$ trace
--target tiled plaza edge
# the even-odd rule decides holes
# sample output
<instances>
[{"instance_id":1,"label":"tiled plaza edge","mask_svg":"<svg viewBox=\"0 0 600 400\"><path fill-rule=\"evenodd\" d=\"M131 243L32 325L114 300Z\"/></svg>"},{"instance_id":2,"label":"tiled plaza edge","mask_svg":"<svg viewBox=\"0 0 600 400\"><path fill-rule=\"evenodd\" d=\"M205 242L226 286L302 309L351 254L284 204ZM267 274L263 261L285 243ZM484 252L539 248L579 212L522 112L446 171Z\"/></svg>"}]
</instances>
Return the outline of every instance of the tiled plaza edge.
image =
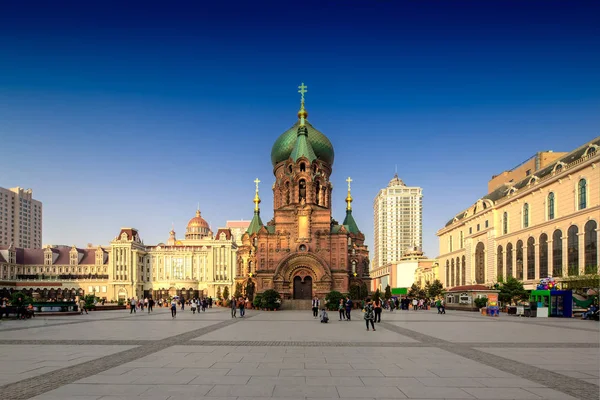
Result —
<instances>
[{"instance_id":1,"label":"tiled plaza edge","mask_svg":"<svg viewBox=\"0 0 600 400\"><path fill-rule=\"evenodd\" d=\"M96 339L98 331L86 339L86 328L99 321L95 316L79 321L49 321L48 326L60 326L81 332L80 340L42 339L37 326L19 326L19 339L13 337L14 324L0 328L0 347L31 345L44 349L53 346L69 346L72 350L97 346L112 349L98 358L80 357L82 363L57 369L0 386L0 398L5 399L47 399L70 398L115 400L119 398L157 399L202 398L252 399L269 398L301 399L322 398L374 399L397 398L522 399L598 399L597 368L593 356L598 354L597 324L582 325L547 322L542 323L508 317L492 320L474 314L460 313L444 316L429 312L385 314L377 332L365 332L361 313L356 313L356 321L349 323L334 320L326 326L311 318L309 312L249 313L250 319L229 319L227 310L219 309L197 317L186 311L176 322L163 310L152 316L114 314L103 316L101 320L117 322L127 333L138 324L168 330L174 334L152 340L127 336L120 339ZM510 336L528 324L541 329L548 324L554 329L561 329L563 341L531 342L533 338L517 338L503 342L445 339L422 332L424 326L434 325L437 333L457 323L464 323L464 331L479 330L483 336L491 329L505 329ZM543 354L553 349L562 349L566 364L582 361L582 366L563 373L555 372L544 365L544 360L535 360L536 355ZM569 336L574 329L580 331L580 341L569 342ZM282 340L264 340L275 332ZM188 329L189 324L204 324L199 329ZM524 358L522 349L527 349L528 355ZM581 350L580 355L567 356Z\"/></svg>"}]
</instances>

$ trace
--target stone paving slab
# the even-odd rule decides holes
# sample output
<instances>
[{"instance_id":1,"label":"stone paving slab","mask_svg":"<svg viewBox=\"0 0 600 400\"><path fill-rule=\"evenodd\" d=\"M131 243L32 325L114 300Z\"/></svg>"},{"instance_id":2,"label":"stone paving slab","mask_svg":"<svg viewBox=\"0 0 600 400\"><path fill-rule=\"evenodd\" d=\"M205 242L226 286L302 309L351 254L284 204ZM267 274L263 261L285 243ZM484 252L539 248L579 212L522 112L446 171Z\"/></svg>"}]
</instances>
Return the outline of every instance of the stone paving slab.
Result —
<instances>
[{"instance_id":1,"label":"stone paving slab","mask_svg":"<svg viewBox=\"0 0 600 400\"><path fill-rule=\"evenodd\" d=\"M205 314L178 313L177 320L171 319L168 310L159 310L153 315L130 315L122 312L99 320L90 312L89 321L46 327L59 330L63 336L62 343L69 343L70 331L86 337L90 327L101 324L128 334L133 327L142 327L149 339L136 340L107 332L107 337L87 340L75 339L58 354L51 352L52 342L38 337L39 325L23 323L21 327L0 331L0 356L4 347L39 347L39 352L27 355L40 366L40 374L31 386L22 382L0 385L1 400L35 398L39 400L66 399L164 399L259 400L354 399L390 400L395 399L584 399L599 398L598 386L594 384L600 377L592 372L598 352L598 341L583 341L579 335L595 334L591 325L544 322L548 327L502 319L491 320L473 313L451 313L443 316L427 311L384 313L384 321L375 332L366 332L363 320L320 324L312 318L310 312L259 312L250 310L246 319L231 319L227 309L211 309ZM559 331L553 342L529 343L535 336L526 337L531 329ZM88 347L109 348L108 343L122 349L110 354L80 353ZM9 346L2 346L2 335L19 334ZM564 374L554 370L559 359L569 368ZM503 332L501 339L484 337L492 330ZM573 344L569 347L547 345L558 340ZM83 360L78 368L66 367L73 360ZM15 365L32 361L23 356L23 360L15 359ZM455 340L461 331L469 340ZM424 325L434 327L424 332ZM509 341L512 335L520 339Z\"/></svg>"},{"instance_id":2,"label":"stone paving slab","mask_svg":"<svg viewBox=\"0 0 600 400\"><path fill-rule=\"evenodd\" d=\"M9 346L0 346L0 385L16 382L24 379L33 378L46 373L66 367L83 363L111 354L115 354L131 348L133 346L120 346L116 345L108 346L88 346L84 347L74 346L34 346L13 345Z\"/></svg>"},{"instance_id":3,"label":"stone paving slab","mask_svg":"<svg viewBox=\"0 0 600 400\"><path fill-rule=\"evenodd\" d=\"M572 343L598 343L598 332L585 330L581 331L569 330L568 333L557 327L549 326L542 329L538 326L513 323L508 322L502 325L502 329L499 329L499 325L495 322L487 321L483 321L478 324L476 329L466 329L463 323L459 322L445 323L442 329L438 329L437 322L391 322L391 324L435 337L446 341L462 343L477 342L490 342L527 343L533 341L537 343L555 342L566 334L568 337L568 341Z\"/></svg>"},{"instance_id":4,"label":"stone paving slab","mask_svg":"<svg viewBox=\"0 0 600 400\"><path fill-rule=\"evenodd\" d=\"M336 321L326 324L322 324L308 315L305 321L285 321L285 329L280 329L282 323L277 321L260 321L252 320L242 321L244 328L234 327L209 334L197 339L202 340L240 341L259 338L265 341L294 341L311 340L319 343L328 342L350 342L355 341L380 343L391 342L417 342L412 339L406 338L383 329L373 332L366 332L364 320L347 322ZM284 311L277 315L285 314Z\"/></svg>"}]
</instances>

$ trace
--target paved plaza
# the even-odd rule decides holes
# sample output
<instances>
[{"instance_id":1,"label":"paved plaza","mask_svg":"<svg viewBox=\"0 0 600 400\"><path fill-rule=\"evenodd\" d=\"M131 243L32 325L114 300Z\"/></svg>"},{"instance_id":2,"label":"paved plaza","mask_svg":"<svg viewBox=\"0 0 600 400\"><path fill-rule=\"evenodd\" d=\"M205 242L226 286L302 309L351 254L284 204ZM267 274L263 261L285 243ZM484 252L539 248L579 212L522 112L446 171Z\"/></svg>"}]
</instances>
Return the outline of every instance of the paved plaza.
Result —
<instances>
[{"instance_id":1,"label":"paved plaza","mask_svg":"<svg viewBox=\"0 0 600 400\"><path fill-rule=\"evenodd\" d=\"M437 315L435 311L416 311L385 312L376 332L367 332L360 312L355 312L352 322L339 322L335 313L330 324L320 324L309 311L247 312L246 318L231 319L228 309L211 309L199 315L185 311L172 320L169 310L158 308L153 314L118 311L93 312L81 316L37 318L25 321L3 320L0 324L0 399L11 399L154 399L158 400L197 399L225 400L260 399L498 399L599 399L599 323L564 319L528 319L503 315L499 318L490 318L474 313L448 311L447 315Z\"/></svg>"}]
</instances>

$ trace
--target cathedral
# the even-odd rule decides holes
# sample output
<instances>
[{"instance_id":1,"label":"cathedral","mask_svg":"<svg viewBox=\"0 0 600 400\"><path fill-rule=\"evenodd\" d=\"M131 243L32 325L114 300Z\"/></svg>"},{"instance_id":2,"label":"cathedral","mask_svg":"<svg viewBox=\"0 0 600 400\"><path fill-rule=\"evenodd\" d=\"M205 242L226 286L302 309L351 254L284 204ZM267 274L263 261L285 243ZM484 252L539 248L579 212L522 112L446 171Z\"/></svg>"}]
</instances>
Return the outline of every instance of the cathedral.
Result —
<instances>
[{"instance_id":1,"label":"cathedral","mask_svg":"<svg viewBox=\"0 0 600 400\"><path fill-rule=\"evenodd\" d=\"M359 229L352 215L351 179L347 178L348 188L345 219L340 225L332 216L332 185L330 181L334 159L334 150L330 140L308 122L304 99L306 87L303 83L300 87L301 103L297 122L288 130L279 136L272 147L271 158L275 180L272 187L274 199L274 216L265 226L260 216L259 179L255 180L256 186L254 216L246 232L242 237L242 244L238 250L236 281L244 288L252 286L257 294L269 289L276 289L284 299L306 300L316 296L322 298L332 290L347 293L353 285L370 287L368 251L364 235Z\"/></svg>"}]
</instances>

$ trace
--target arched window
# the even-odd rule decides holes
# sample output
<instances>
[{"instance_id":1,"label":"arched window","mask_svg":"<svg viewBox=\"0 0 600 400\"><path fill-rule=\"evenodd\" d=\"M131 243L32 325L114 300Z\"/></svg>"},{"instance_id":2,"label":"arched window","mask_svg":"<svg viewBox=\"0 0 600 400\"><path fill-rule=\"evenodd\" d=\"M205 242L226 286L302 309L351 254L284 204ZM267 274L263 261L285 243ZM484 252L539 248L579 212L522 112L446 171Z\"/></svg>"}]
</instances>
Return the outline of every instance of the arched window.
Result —
<instances>
[{"instance_id":1,"label":"arched window","mask_svg":"<svg viewBox=\"0 0 600 400\"><path fill-rule=\"evenodd\" d=\"M568 260L568 276L575 276L579 274L579 251L578 228L576 225L571 225L568 230L567 234L568 248L567 250L568 252L567 256Z\"/></svg>"},{"instance_id":2,"label":"arched window","mask_svg":"<svg viewBox=\"0 0 600 400\"><path fill-rule=\"evenodd\" d=\"M512 243L508 243L506 247L506 277L513 277L513 256L512 258L513 252L513 247Z\"/></svg>"},{"instance_id":3,"label":"arched window","mask_svg":"<svg viewBox=\"0 0 600 400\"><path fill-rule=\"evenodd\" d=\"M315 184L315 203L318 205L320 205L320 194L321 196L320 189L320 183L317 181Z\"/></svg>"},{"instance_id":4,"label":"arched window","mask_svg":"<svg viewBox=\"0 0 600 400\"><path fill-rule=\"evenodd\" d=\"M539 278L546 278L548 275L548 235L544 233L540 235L539 242Z\"/></svg>"},{"instance_id":5,"label":"arched window","mask_svg":"<svg viewBox=\"0 0 600 400\"><path fill-rule=\"evenodd\" d=\"M451 284L452 287L456 286L455 283L455 262L453 258L451 261L451 276L450 280Z\"/></svg>"},{"instance_id":6,"label":"arched window","mask_svg":"<svg viewBox=\"0 0 600 400\"><path fill-rule=\"evenodd\" d=\"M476 283L481 284L485 283L485 247L483 243L479 242L476 247L475 256L475 277Z\"/></svg>"},{"instance_id":7,"label":"arched window","mask_svg":"<svg viewBox=\"0 0 600 400\"><path fill-rule=\"evenodd\" d=\"M306 181L303 179L302 178L299 182L299 202L306 201Z\"/></svg>"},{"instance_id":8,"label":"arched window","mask_svg":"<svg viewBox=\"0 0 600 400\"><path fill-rule=\"evenodd\" d=\"M519 280L523 280L523 244L522 240L518 240L516 246L516 278Z\"/></svg>"},{"instance_id":9,"label":"arched window","mask_svg":"<svg viewBox=\"0 0 600 400\"><path fill-rule=\"evenodd\" d=\"M578 205L579 205L578 209L581 210L586 208L587 204L586 199L587 201L586 195L587 197L587 183L585 179L580 179L580 180L578 184Z\"/></svg>"},{"instance_id":10,"label":"arched window","mask_svg":"<svg viewBox=\"0 0 600 400\"><path fill-rule=\"evenodd\" d=\"M305 172L306 170L306 168L305 163L301 163L300 166L300 170L301 172Z\"/></svg>"},{"instance_id":11,"label":"arched window","mask_svg":"<svg viewBox=\"0 0 600 400\"><path fill-rule=\"evenodd\" d=\"M552 192L548 194L547 203L548 211L547 209L548 215L548 220L553 220L555 217L555 194Z\"/></svg>"},{"instance_id":12,"label":"arched window","mask_svg":"<svg viewBox=\"0 0 600 400\"><path fill-rule=\"evenodd\" d=\"M449 260L446 260L446 287L450 287L451 286L450 279L450 264Z\"/></svg>"},{"instance_id":13,"label":"arched window","mask_svg":"<svg viewBox=\"0 0 600 400\"><path fill-rule=\"evenodd\" d=\"M553 262L552 277L563 277L562 259L563 255L562 236L562 230L555 230L553 234L552 242L553 248Z\"/></svg>"},{"instance_id":14,"label":"arched window","mask_svg":"<svg viewBox=\"0 0 600 400\"><path fill-rule=\"evenodd\" d=\"M535 240L533 237L529 237L527 241L527 280L531 280L535 279Z\"/></svg>"},{"instance_id":15,"label":"arched window","mask_svg":"<svg viewBox=\"0 0 600 400\"><path fill-rule=\"evenodd\" d=\"M463 286L466 285L466 258L463 254L462 258L461 273L461 283Z\"/></svg>"},{"instance_id":16,"label":"arched window","mask_svg":"<svg viewBox=\"0 0 600 400\"><path fill-rule=\"evenodd\" d=\"M584 256L585 274L597 274L597 251L598 247L597 242L597 232L596 234L597 224L595 220L589 220L584 227Z\"/></svg>"},{"instance_id":17,"label":"arched window","mask_svg":"<svg viewBox=\"0 0 600 400\"><path fill-rule=\"evenodd\" d=\"M507 234L508 232L508 214L509 213L505 212L503 214L503 234Z\"/></svg>"},{"instance_id":18,"label":"arched window","mask_svg":"<svg viewBox=\"0 0 600 400\"><path fill-rule=\"evenodd\" d=\"M529 207L528 203L525 203L523 207L523 228L528 228L529 224Z\"/></svg>"},{"instance_id":19,"label":"arched window","mask_svg":"<svg viewBox=\"0 0 600 400\"><path fill-rule=\"evenodd\" d=\"M456 259L456 278L455 282L456 286L460 285L460 259L458 256Z\"/></svg>"},{"instance_id":20,"label":"arched window","mask_svg":"<svg viewBox=\"0 0 600 400\"><path fill-rule=\"evenodd\" d=\"M503 248L500 244L497 249L497 275L496 280L499 281L502 277L503 279Z\"/></svg>"}]
</instances>

